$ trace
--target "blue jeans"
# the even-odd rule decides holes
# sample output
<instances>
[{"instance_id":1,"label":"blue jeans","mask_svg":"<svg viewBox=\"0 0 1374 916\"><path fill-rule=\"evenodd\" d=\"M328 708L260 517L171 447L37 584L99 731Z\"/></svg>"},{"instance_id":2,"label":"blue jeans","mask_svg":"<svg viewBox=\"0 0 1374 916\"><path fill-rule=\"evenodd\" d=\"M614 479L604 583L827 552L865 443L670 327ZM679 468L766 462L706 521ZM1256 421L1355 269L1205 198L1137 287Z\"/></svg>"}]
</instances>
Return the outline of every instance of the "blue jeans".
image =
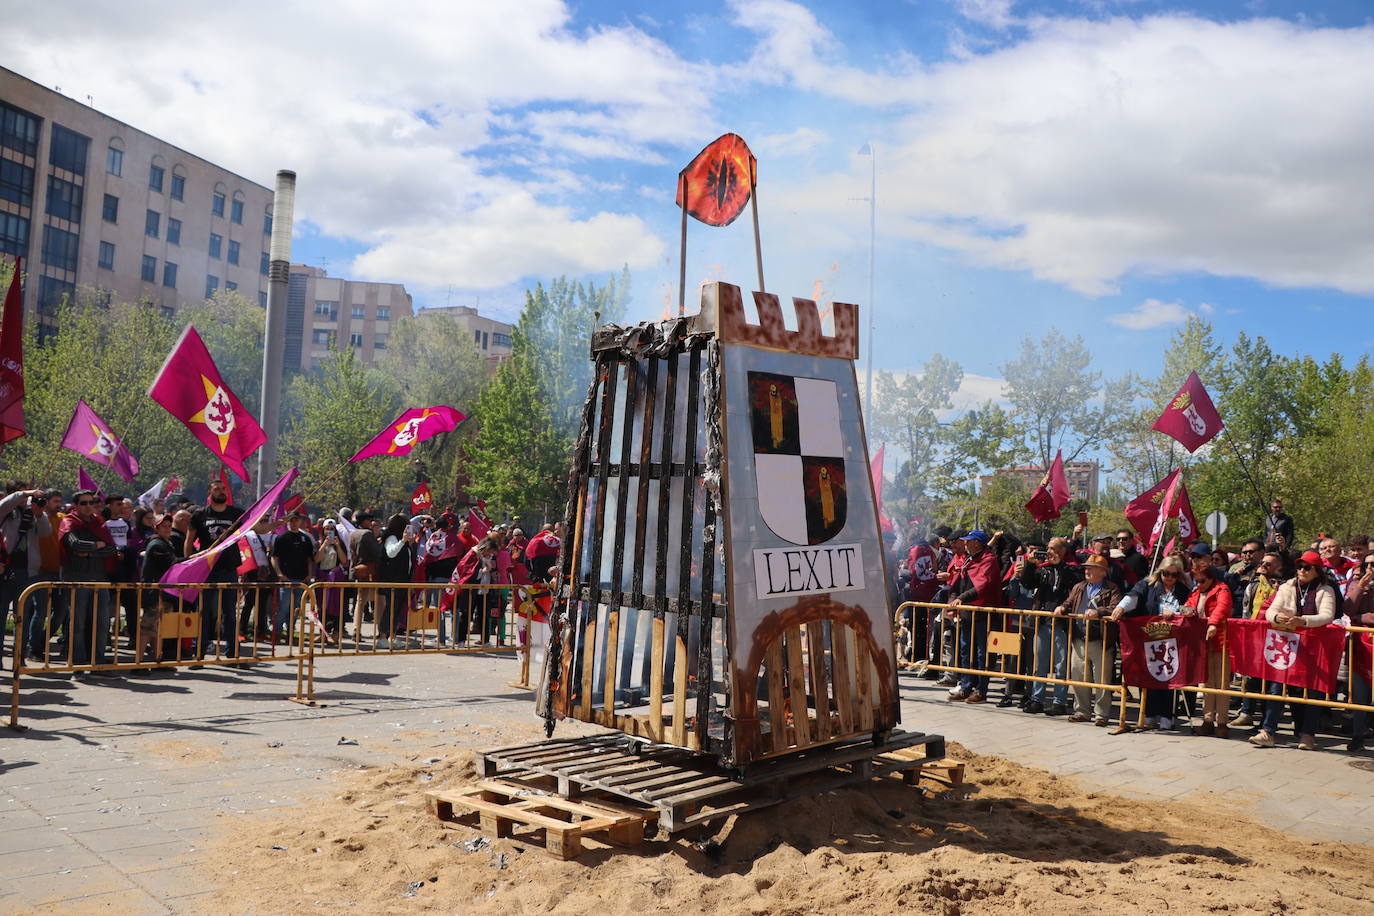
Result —
<instances>
[{"instance_id":1,"label":"blue jeans","mask_svg":"<svg viewBox=\"0 0 1374 916\"><path fill-rule=\"evenodd\" d=\"M71 613L72 626L71 635L73 664L80 666L108 664L112 661L109 650L109 632L111 620L111 599L110 588L76 588L73 595ZM94 645L94 660L91 654Z\"/></svg>"},{"instance_id":2,"label":"blue jeans","mask_svg":"<svg viewBox=\"0 0 1374 916\"><path fill-rule=\"evenodd\" d=\"M295 621L297 612L303 602L304 596L305 583L297 580L285 580L278 592L278 599L274 613L274 631L279 634L287 631L291 623Z\"/></svg>"},{"instance_id":3,"label":"blue jeans","mask_svg":"<svg viewBox=\"0 0 1374 916\"><path fill-rule=\"evenodd\" d=\"M1297 703L1294 713L1295 725L1298 735L1315 734L1319 720L1321 707ZM1261 728L1272 735L1276 735L1282 712L1283 704L1282 700L1268 700L1266 704L1265 712ZM1277 682L1269 682L1267 692L1273 696L1288 696L1285 685ZM1326 699L1326 695L1320 691L1307 691L1308 698L1320 700ZM1302 696L1298 691L1302 688L1286 688L1293 691L1292 696Z\"/></svg>"},{"instance_id":4,"label":"blue jeans","mask_svg":"<svg viewBox=\"0 0 1374 916\"><path fill-rule=\"evenodd\" d=\"M1068 663L1069 620L1049 620L1045 618L1031 618L1039 621L1035 635L1035 677L1050 677L1051 667L1055 678L1067 679ZM1030 699L1044 704L1048 689L1051 703L1068 706L1069 688L1067 684L1049 684L1038 681L1031 684Z\"/></svg>"},{"instance_id":5,"label":"blue jeans","mask_svg":"<svg viewBox=\"0 0 1374 916\"><path fill-rule=\"evenodd\" d=\"M428 606L439 608L442 604L443 586L446 586L449 581L448 577L431 577L427 580L430 585L442 586L426 590L423 594L423 598ZM448 614L441 612L438 617L438 641L442 645L447 643L446 619Z\"/></svg>"},{"instance_id":6,"label":"blue jeans","mask_svg":"<svg viewBox=\"0 0 1374 916\"><path fill-rule=\"evenodd\" d=\"M988 618L986 614L975 612L960 623L958 634L958 667L984 669L985 665L988 628ZM958 687L965 692L976 692L986 695L990 678L986 675L961 674Z\"/></svg>"},{"instance_id":7,"label":"blue jeans","mask_svg":"<svg viewBox=\"0 0 1374 916\"><path fill-rule=\"evenodd\" d=\"M222 643L221 654L227 657L238 657L237 588L230 587L236 580L209 580L206 585L218 585L222 587L206 589L200 593L199 607L202 614L201 637L198 647L198 657L202 658L209 652L210 644L217 636Z\"/></svg>"},{"instance_id":8,"label":"blue jeans","mask_svg":"<svg viewBox=\"0 0 1374 916\"><path fill-rule=\"evenodd\" d=\"M1369 705L1371 701L1371 684L1357 673L1352 677L1350 701L1358 705ZM1352 713L1352 738L1360 739L1364 737L1368 720L1368 712L1361 710L1357 710Z\"/></svg>"},{"instance_id":9,"label":"blue jeans","mask_svg":"<svg viewBox=\"0 0 1374 916\"><path fill-rule=\"evenodd\" d=\"M24 609L24 641L27 652L32 656L43 657L48 638L66 625L66 592L60 588L35 592L31 595ZM54 582L57 578L55 573L39 572L31 582ZM47 620L50 614L52 623Z\"/></svg>"}]
</instances>

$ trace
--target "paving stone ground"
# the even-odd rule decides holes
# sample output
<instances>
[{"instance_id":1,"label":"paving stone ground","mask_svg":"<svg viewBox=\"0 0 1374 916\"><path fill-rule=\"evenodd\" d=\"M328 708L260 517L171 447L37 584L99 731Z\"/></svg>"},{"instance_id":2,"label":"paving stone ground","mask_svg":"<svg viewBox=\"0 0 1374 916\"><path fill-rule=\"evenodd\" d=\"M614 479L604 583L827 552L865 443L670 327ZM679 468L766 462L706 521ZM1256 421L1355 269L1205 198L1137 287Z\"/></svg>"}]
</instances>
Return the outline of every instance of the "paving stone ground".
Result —
<instances>
[{"instance_id":1,"label":"paving stone ground","mask_svg":"<svg viewBox=\"0 0 1374 916\"><path fill-rule=\"evenodd\" d=\"M201 868L206 843L226 815L298 804L330 791L344 774L361 766L390 763L419 748L438 757L455 746L476 747L525 740L534 721L529 693L508 687L517 665L509 655L328 658L317 669L317 695L329 705L312 708L288 702L297 675L292 665L263 665L244 671L219 666L148 678L72 680L27 677L23 683L23 734L0 728L0 913L39 912L180 913L215 891ZM1355 768L1331 738L1322 753L1252 749L1240 734L1226 740L1167 733L1108 735L1105 729L1007 710L945 702L944 691L904 673L902 677L903 727L942 734L978 753L998 755L1082 780L1105 791L1147 798L1207 797L1231 804L1278 828L1316 839L1374 844L1374 772Z\"/></svg>"}]
</instances>

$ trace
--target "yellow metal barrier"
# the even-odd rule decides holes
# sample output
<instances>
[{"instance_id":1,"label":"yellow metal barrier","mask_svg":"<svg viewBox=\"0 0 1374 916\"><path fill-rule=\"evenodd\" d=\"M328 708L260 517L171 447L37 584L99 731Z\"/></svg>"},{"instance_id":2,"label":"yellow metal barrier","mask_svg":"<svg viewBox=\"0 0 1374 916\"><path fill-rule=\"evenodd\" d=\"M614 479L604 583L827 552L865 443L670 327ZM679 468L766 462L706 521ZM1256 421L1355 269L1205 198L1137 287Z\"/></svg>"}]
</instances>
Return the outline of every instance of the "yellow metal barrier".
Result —
<instances>
[{"instance_id":1,"label":"yellow metal barrier","mask_svg":"<svg viewBox=\"0 0 1374 916\"><path fill-rule=\"evenodd\" d=\"M953 639L954 663L930 658L926 668L956 674L1108 690L1119 694L1121 723L1114 733L1128 730L1126 708L1130 695L1128 686L1116 682L1118 655L1114 630L1118 625L1104 617L1086 618L1078 615L1008 608L987 608L909 601L899 605L895 613L900 621L905 610L937 611L937 627L927 631L927 648L933 652L938 644L943 650L947 636ZM1358 670L1354 642L1366 634L1374 634L1374 628L1347 627L1343 688L1347 700L1341 701L1315 697L1313 691L1262 681L1263 691L1201 684L1176 689L1181 693L1194 693L1261 702L1288 703L1374 714L1374 703L1351 701L1360 692L1368 696L1369 685L1374 682L1374 652L1364 677ZM1100 680L1088 681L1022 672L1023 648L1029 624L1032 672L1042 667L1037 656L1044 628L1054 628L1054 621L1082 620L1089 628L1099 627L1103 636L1091 639L1075 634L1073 625L1068 625L1065 646L1068 659L1073 659L1073 643L1096 642L1100 646L1098 671L1112 672L1111 682ZM963 664L960 648L966 628L971 629L969 644L970 663L977 660L977 631L981 629L985 634L983 666ZM1221 685L1231 685L1233 677L1227 653L1222 653ZM1139 704L1136 728L1144 724L1144 703ZM988 659L997 654L1003 663L995 668ZM1006 661L1014 656L1016 662L1009 667ZM1051 658L1044 667L1054 667ZM1279 693L1268 692L1279 687Z\"/></svg>"}]
</instances>

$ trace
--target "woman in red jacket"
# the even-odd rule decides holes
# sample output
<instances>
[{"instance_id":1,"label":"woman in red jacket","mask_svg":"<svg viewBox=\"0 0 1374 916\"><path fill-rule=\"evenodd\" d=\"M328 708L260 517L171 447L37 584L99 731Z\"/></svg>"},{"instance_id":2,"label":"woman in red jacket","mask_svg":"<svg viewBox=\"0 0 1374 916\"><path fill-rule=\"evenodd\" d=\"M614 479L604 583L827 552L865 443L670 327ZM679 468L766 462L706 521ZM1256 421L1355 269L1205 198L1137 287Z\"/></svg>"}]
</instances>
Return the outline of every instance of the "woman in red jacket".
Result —
<instances>
[{"instance_id":1,"label":"woman in red jacket","mask_svg":"<svg viewBox=\"0 0 1374 916\"><path fill-rule=\"evenodd\" d=\"M1194 555L1192 559L1194 588L1185 605L1207 620L1208 663L1206 687L1224 690L1227 681L1226 670L1225 622L1231 615L1232 595L1220 572L1211 562L1211 557ZM1229 697L1220 694L1206 693L1203 702L1203 721L1195 731L1197 735L1227 737L1229 731L1228 724Z\"/></svg>"}]
</instances>

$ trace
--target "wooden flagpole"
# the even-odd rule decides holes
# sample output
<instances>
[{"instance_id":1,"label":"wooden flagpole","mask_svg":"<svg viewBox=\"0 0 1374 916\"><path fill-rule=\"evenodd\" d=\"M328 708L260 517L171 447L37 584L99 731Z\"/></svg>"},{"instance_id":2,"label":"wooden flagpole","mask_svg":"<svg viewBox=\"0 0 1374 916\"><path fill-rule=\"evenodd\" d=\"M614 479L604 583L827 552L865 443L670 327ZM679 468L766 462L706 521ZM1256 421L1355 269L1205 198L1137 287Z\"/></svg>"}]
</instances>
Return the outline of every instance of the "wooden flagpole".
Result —
<instances>
[{"instance_id":1,"label":"wooden flagpole","mask_svg":"<svg viewBox=\"0 0 1374 916\"><path fill-rule=\"evenodd\" d=\"M761 254L760 232L757 201L756 161L751 161L751 190L750 203L753 226L753 235L755 248L758 283L758 291L766 292Z\"/></svg>"},{"instance_id":2,"label":"wooden flagpole","mask_svg":"<svg viewBox=\"0 0 1374 916\"><path fill-rule=\"evenodd\" d=\"M687 208L687 183L685 171L679 174L679 191L681 202L680 257L679 302L679 317L683 317L685 313L685 296L686 268L685 263L687 248L686 240L688 215Z\"/></svg>"}]
</instances>

